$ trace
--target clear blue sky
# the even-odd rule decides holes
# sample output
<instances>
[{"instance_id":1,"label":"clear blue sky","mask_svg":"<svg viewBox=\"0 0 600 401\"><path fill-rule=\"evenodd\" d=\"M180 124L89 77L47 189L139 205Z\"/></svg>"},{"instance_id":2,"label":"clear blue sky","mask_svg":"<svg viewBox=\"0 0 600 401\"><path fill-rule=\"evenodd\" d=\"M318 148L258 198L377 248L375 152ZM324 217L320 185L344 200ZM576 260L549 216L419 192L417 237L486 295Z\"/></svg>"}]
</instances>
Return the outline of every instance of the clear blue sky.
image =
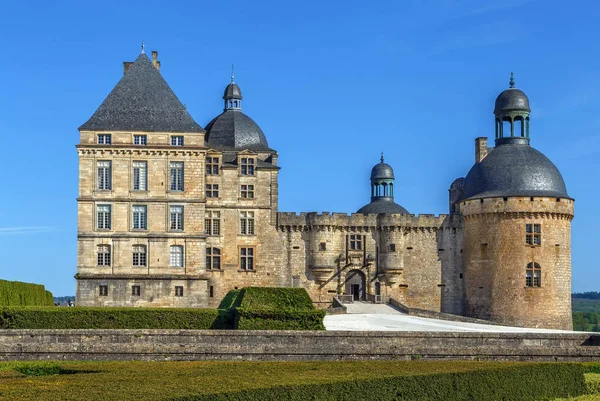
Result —
<instances>
[{"instance_id":1,"label":"clear blue sky","mask_svg":"<svg viewBox=\"0 0 600 401\"><path fill-rule=\"evenodd\" d=\"M324 211L353 212L369 201L369 172L383 149L396 174L396 200L413 213L447 213L447 190L453 179L466 175L474 160L474 137L493 136L493 105L496 95L507 87L511 70L515 72L516 84L531 98L531 144L544 153L561 169L570 195L576 199L576 217L572 224L573 286L574 291L600 290L597 230L600 166L600 72L598 50L600 4L592 1L562 2L554 0L334 1L295 1L101 1L5 1L0 16L0 133L3 139L0 208L0 278L43 283L57 295L74 295L76 266L77 128L88 119L122 76L122 62L136 59L143 39L147 50L159 50L163 76L202 127L222 110L222 90L228 82L232 62L244 96L244 111L261 125L272 147L280 153L280 211Z\"/></svg>"}]
</instances>

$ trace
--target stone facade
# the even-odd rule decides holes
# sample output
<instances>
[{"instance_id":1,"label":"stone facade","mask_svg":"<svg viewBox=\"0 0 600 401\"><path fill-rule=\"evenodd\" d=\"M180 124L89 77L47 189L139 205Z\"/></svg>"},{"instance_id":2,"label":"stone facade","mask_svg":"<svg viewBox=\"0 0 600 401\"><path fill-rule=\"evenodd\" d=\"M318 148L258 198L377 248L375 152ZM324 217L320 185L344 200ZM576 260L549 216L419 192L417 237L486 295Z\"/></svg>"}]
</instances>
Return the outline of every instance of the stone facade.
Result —
<instances>
[{"instance_id":1,"label":"stone facade","mask_svg":"<svg viewBox=\"0 0 600 401\"><path fill-rule=\"evenodd\" d=\"M80 128L79 161L77 305L91 306L217 307L229 290L249 286L304 287L319 307L330 306L334 295L375 302L395 301L412 308L476 317L521 326L571 328L570 295L570 222L573 216L573 200L565 198L525 197L491 198L460 201L465 179L458 179L449 187L449 215L374 214L280 213L278 206L278 154L267 147L230 148L211 145L201 128L192 132L160 130L91 129L93 122ZM375 201L383 184L381 197L397 210L406 210L393 203L393 170L382 161L371 195ZM541 225L541 244L525 244L527 224ZM484 160L490 151L484 138L478 138L476 145L476 164ZM241 108L241 92L232 79L224 98L228 103L227 92L234 93L235 107ZM529 263L542 280L539 286L527 286ZM173 167L179 165L183 180L179 187ZM144 184L140 190L140 164L146 166ZM237 118L238 109L228 111L227 118ZM127 68L134 73L140 59ZM142 221L138 212L144 210Z\"/></svg>"}]
</instances>

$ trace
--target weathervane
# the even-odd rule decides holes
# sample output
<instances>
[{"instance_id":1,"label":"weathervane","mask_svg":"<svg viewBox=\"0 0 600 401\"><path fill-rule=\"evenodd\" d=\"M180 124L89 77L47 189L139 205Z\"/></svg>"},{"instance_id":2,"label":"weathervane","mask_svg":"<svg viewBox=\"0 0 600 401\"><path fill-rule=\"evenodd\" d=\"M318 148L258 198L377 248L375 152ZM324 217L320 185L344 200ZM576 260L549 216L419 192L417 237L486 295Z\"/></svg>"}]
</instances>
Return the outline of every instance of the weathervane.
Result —
<instances>
[{"instance_id":1,"label":"weathervane","mask_svg":"<svg viewBox=\"0 0 600 401\"><path fill-rule=\"evenodd\" d=\"M381 155L381 159L380 157L381 163L384 163L384 154L382 150Z\"/></svg>"},{"instance_id":2,"label":"weathervane","mask_svg":"<svg viewBox=\"0 0 600 401\"><path fill-rule=\"evenodd\" d=\"M231 80L231 83L234 83L234 65L232 64Z\"/></svg>"},{"instance_id":3,"label":"weathervane","mask_svg":"<svg viewBox=\"0 0 600 401\"><path fill-rule=\"evenodd\" d=\"M145 46L144 41L142 41L141 48L141 53L144 54L145 52Z\"/></svg>"},{"instance_id":4,"label":"weathervane","mask_svg":"<svg viewBox=\"0 0 600 401\"><path fill-rule=\"evenodd\" d=\"M509 81L510 88L514 88L515 87L514 74L515 73L511 72L510 83Z\"/></svg>"}]
</instances>

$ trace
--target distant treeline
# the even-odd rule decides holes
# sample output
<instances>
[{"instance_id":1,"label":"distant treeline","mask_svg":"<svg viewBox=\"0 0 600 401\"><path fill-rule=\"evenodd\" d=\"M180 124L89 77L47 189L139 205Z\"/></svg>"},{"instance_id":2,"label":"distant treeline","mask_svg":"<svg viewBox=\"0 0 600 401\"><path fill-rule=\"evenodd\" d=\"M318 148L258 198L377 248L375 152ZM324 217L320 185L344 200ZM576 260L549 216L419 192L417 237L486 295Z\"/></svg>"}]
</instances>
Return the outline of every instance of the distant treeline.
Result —
<instances>
[{"instance_id":1,"label":"distant treeline","mask_svg":"<svg viewBox=\"0 0 600 401\"><path fill-rule=\"evenodd\" d=\"M66 296L56 297L55 295L54 299L54 303L60 305L67 305L69 300L70 301L75 302L75 296Z\"/></svg>"},{"instance_id":2,"label":"distant treeline","mask_svg":"<svg viewBox=\"0 0 600 401\"><path fill-rule=\"evenodd\" d=\"M600 292L592 291L593 292L573 293L572 294L572 298L585 299L600 299Z\"/></svg>"}]
</instances>

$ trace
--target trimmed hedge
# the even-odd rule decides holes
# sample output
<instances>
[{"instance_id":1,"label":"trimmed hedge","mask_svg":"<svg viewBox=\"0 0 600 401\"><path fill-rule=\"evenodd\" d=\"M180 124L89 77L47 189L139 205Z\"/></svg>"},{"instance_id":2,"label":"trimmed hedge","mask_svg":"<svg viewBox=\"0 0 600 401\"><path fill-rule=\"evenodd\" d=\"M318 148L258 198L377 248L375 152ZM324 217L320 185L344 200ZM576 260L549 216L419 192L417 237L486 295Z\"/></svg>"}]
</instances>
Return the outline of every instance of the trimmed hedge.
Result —
<instances>
[{"instance_id":1,"label":"trimmed hedge","mask_svg":"<svg viewBox=\"0 0 600 401\"><path fill-rule=\"evenodd\" d=\"M5 307L0 309L0 329L232 329L232 323L227 317L224 311L213 309L186 309L106 307Z\"/></svg>"},{"instance_id":2,"label":"trimmed hedge","mask_svg":"<svg viewBox=\"0 0 600 401\"><path fill-rule=\"evenodd\" d=\"M27 283L15 281L0 280L0 306L52 306L54 303L52 294L48 291L47 291L43 285Z\"/></svg>"},{"instance_id":3,"label":"trimmed hedge","mask_svg":"<svg viewBox=\"0 0 600 401\"><path fill-rule=\"evenodd\" d=\"M369 380L350 380L321 384L302 384L204 395L177 397L170 400L191 401L243 400L248 401L279 400L350 400L365 401L408 400L447 401L472 400L501 400L522 401L545 400L582 395L586 393L586 384L584 380L583 367L577 364L540 364L458 373L441 373L422 375L378 378Z\"/></svg>"},{"instance_id":4,"label":"trimmed hedge","mask_svg":"<svg viewBox=\"0 0 600 401\"><path fill-rule=\"evenodd\" d=\"M310 297L305 289L301 288L261 287L244 287L231 303L240 306L234 307L235 319L234 328L241 330L324 330L323 319L326 312L315 309Z\"/></svg>"},{"instance_id":5,"label":"trimmed hedge","mask_svg":"<svg viewBox=\"0 0 600 401\"><path fill-rule=\"evenodd\" d=\"M325 330L323 319L325 315L325 311L321 310L305 310L299 311L250 308L237 308L235 328L241 330Z\"/></svg>"},{"instance_id":6,"label":"trimmed hedge","mask_svg":"<svg viewBox=\"0 0 600 401\"><path fill-rule=\"evenodd\" d=\"M247 287L242 290L240 307L247 308L297 310L311 310L315 309L311 299L307 292L304 288L267 287Z\"/></svg>"}]
</instances>

